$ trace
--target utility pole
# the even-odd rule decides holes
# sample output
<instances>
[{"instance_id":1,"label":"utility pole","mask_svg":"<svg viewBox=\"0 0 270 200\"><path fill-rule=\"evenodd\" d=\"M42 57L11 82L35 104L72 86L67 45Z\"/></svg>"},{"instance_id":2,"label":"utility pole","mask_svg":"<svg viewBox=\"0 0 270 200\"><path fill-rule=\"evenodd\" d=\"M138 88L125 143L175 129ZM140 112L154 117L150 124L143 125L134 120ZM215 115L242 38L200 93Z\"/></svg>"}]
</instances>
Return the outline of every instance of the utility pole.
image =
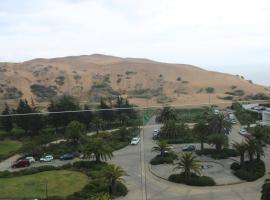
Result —
<instances>
[{"instance_id":1,"label":"utility pole","mask_svg":"<svg viewBox=\"0 0 270 200\"><path fill-rule=\"evenodd\" d=\"M48 181L49 180L45 179L45 190L46 200L48 200Z\"/></svg>"}]
</instances>

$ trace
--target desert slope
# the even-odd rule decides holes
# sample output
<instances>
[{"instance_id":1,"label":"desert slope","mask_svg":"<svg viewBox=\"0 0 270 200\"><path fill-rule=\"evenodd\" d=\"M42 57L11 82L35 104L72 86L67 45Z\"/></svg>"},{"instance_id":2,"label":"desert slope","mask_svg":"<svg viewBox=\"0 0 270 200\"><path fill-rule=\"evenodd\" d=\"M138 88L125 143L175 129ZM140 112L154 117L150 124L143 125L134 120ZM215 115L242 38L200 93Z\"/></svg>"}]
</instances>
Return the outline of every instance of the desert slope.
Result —
<instances>
[{"instance_id":1,"label":"desert slope","mask_svg":"<svg viewBox=\"0 0 270 200\"><path fill-rule=\"evenodd\" d=\"M209 100L209 92L211 92L210 98L212 103L216 103L224 101L224 97L228 99L241 99L250 98L250 95L255 95L259 93L270 94L269 89L263 86L254 84L249 81L245 80L239 76L209 71L190 65L161 63L146 59L127 58L123 58L98 54L93 55L71 56L62 58L44 59L40 58L20 63L0 63L0 99L7 102L16 100L20 98L34 99L37 102L46 102L50 99L60 95L67 94L76 96L82 101L94 103L98 101L101 96L111 96L124 95L130 98L130 101L136 104L143 105L197 103L207 103Z\"/></svg>"}]
</instances>

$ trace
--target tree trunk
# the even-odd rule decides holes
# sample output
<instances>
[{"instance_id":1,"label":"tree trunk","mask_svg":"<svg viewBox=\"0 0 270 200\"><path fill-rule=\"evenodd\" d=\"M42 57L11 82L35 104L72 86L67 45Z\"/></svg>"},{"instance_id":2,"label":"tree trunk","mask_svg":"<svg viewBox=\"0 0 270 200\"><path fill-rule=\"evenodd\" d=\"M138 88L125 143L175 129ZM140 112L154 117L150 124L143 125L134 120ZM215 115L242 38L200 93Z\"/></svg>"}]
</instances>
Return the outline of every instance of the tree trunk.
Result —
<instances>
[{"instance_id":1,"label":"tree trunk","mask_svg":"<svg viewBox=\"0 0 270 200\"><path fill-rule=\"evenodd\" d=\"M216 149L217 151L221 151L222 150L222 146L220 144L216 144Z\"/></svg>"},{"instance_id":2,"label":"tree trunk","mask_svg":"<svg viewBox=\"0 0 270 200\"><path fill-rule=\"evenodd\" d=\"M259 153L257 153L257 161L260 161L261 160L260 156L261 158L261 154Z\"/></svg>"},{"instance_id":3,"label":"tree trunk","mask_svg":"<svg viewBox=\"0 0 270 200\"><path fill-rule=\"evenodd\" d=\"M96 159L96 162L100 162L100 155L98 154L95 155Z\"/></svg>"},{"instance_id":4,"label":"tree trunk","mask_svg":"<svg viewBox=\"0 0 270 200\"><path fill-rule=\"evenodd\" d=\"M116 181L114 180L112 180L111 187L110 191L111 189L110 193L111 191L111 194L115 194L116 192Z\"/></svg>"},{"instance_id":5,"label":"tree trunk","mask_svg":"<svg viewBox=\"0 0 270 200\"><path fill-rule=\"evenodd\" d=\"M240 165L242 166L244 163L244 154L241 154L240 157Z\"/></svg>"},{"instance_id":6,"label":"tree trunk","mask_svg":"<svg viewBox=\"0 0 270 200\"><path fill-rule=\"evenodd\" d=\"M251 163L253 160L253 154L251 153L249 153L249 159Z\"/></svg>"},{"instance_id":7,"label":"tree trunk","mask_svg":"<svg viewBox=\"0 0 270 200\"><path fill-rule=\"evenodd\" d=\"M205 141L201 140L201 151L205 150L204 149L204 142Z\"/></svg>"}]
</instances>

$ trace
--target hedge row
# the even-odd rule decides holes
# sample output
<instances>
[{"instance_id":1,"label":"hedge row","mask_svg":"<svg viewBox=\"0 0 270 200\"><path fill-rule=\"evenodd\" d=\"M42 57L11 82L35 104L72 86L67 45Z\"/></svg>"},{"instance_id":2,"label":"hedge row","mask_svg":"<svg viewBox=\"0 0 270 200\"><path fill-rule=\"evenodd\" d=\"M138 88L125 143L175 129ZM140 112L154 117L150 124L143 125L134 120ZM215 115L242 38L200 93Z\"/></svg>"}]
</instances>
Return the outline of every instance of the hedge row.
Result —
<instances>
[{"instance_id":1,"label":"hedge row","mask_svg":"<svg viewBox=\"0 0 270 200\"><path fill-rule=\"evenodd\" d=\"M174 161L175 160L177 159L177 155L175 153L171 152L171 153L166 154L163 156L158 155L151 160L150 162L152 165L167 164L172 164Z\"/></svg>"},{"instance_id":2,"label":"hedge row","mask_svg":"<svg viewBox=\"0 0 270 200\"><path fill-rule=\"evenodd\" d=\"M226 159L230 157L235 157L239 156L239 154L236 150L232 149L225 148L223 149L221 150L223 151L218 151L215 149L210 149L198 150L197 149L196 154L200 156L203 155L210 155L212 158L217 159Z\"/></svg>"},{"instance_id":3,"label":"hedge row","mask_svg":"<svg viewBox=\"0 0 270 200\"><path fill-rule=\"evenodd\" d=\"M243 163L243 166L238 165L240 164L232 163L231 168L234 172L235 176L236 176L242 180L250 181L254 181L264 176L265 174L265 165L263 161L255 161L249 162L251 161L246 161L244 165Z\"/></svg>"},{"instance_id":4,"label":"hedge row","mask_svg":"<svg viewBox=\"0 0 270 200\"><path fill-rule=\"evenodd\" d=\"M169 180L169 181L177 183L180 183L193 186L212 186L216 185L215 181L210 177L206 176L199 176L193 173L192 172L191 177L187 178L185 177L183 173L179 174L174 174L170 175Z\"/></svg>"}]
</instances>

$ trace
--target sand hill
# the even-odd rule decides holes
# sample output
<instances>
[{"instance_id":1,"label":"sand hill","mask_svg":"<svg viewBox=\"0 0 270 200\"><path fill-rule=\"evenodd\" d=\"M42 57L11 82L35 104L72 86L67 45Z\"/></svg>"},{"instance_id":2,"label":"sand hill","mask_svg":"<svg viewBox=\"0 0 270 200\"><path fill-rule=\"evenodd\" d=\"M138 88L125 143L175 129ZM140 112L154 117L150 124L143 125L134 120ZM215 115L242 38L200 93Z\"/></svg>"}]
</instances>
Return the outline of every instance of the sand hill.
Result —
<instances>
[{"instance_id":1,"label":"sand hill","mask_svg":"<svg viewBox=\"0 0 270 200\"><path fill-rule=\"evenodd\" d=\"M112 96L123 95L128 97L132 103L139 105L155 105L160 104L207 103L210 95L211 103L223 102L227 100L251 98L255 95L261 93L270 95L269 88L259 85L254 84L240 76L208 71L191 65L162 63L144 59L124 58L95 54L93 55L73 56L60 58L46 59L36 59L20 63L0 63L0 96L1 102L11 102L20 98L34 99L34 101L41 103L46 103L49 99L54 98L58 95L67 94L79 97L80 100L94 103L99 101L100 96Z\"/></svg>"}]
</instances>

